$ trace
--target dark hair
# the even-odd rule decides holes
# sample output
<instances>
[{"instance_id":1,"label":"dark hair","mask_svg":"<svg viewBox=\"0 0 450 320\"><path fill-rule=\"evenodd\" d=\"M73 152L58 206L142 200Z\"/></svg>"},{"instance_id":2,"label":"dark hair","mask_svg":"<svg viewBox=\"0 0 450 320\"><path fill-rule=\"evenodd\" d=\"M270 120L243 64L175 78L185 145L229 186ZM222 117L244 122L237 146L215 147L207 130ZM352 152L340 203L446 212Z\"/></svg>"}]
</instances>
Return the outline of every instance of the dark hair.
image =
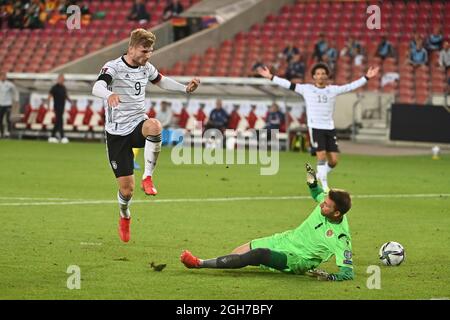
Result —
<instances>
[{"instance_id":1,"label":"dark hair","mask_svg":"<svg viewBox=\"0 0 450 320\"><path fill-rule=\"evenodd\" d=\"M326 63L320 62L314 65L311 71L311 75L314 76L316 70L319 69L324 69L328 77L329 75L330 77L330 70L329 66Z\"/></svg>"},{"instance_id":2,"label":"dark hair","mask_svg":"<svg viewBox=\"0 0 450 320\"><path fill-rule=\"evenodd\" d=\"M328 194L329 198L335 203L335 210L340 212L343 215L350 210L351 206L351 198L349 193L343 190L337 189L331 189Z\"/></svg>"}]
</instances>

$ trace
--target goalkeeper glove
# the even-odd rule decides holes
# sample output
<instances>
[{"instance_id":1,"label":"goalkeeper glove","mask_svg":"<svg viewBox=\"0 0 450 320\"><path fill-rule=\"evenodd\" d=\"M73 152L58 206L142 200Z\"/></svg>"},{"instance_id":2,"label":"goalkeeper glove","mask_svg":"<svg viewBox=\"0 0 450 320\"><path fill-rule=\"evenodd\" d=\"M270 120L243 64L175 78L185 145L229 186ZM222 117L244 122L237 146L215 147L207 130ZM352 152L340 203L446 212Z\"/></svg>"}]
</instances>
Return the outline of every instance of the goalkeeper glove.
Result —
<instances>
[{"instance_id":1,"label":"goalkeeper glove","mask_svg":"<svg viewBox=\"0 0 450 320\"><path fill-rule=\"evenodd\" d=\"M305 164L306 168L306 179L307 185L311 188L315 188L317 185L317 179L315 170L312 168L310 164L307 163Z\"/></svg>"},{"instance_id":2,"label":"goalkeeper glove","mask_svg":"<svg viewBox=\"0 0 450 320\"><path fill-rule=\"evenodd\" d=\"M322 281L329 281L334 280L332 275L331 275L325 271L318 269L314 269L306 272L304 273L309 276L317 278L317 280Z\"/></svg>"}]
</instances>

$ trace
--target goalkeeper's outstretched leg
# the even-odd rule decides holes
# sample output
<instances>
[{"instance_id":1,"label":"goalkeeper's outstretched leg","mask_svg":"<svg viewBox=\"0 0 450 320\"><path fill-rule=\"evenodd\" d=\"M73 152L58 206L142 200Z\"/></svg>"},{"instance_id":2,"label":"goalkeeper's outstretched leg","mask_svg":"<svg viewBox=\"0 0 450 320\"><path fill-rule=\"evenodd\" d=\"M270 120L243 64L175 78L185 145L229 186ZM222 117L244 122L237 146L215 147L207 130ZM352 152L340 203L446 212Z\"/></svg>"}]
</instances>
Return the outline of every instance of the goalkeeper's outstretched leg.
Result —
<instances>
[{"instance_id":1,"label":"goalkeeper's outstretched leg","mask_svg":"<svg viewBox=\"0 0 450 320\"><path fill-rule=\"evenodd\" d=\"M181 262L188 268L206 268L229 269L233 269L242 268L248 266L257 266L262 265L279 270L283 270L287 268L287 256L283 253L278 252L265 248L257 248L242 254L231 254L210 259L204 260L195 257L190 251L186 250L183 251L180 257Z\"/></svg>"}]
</instances>

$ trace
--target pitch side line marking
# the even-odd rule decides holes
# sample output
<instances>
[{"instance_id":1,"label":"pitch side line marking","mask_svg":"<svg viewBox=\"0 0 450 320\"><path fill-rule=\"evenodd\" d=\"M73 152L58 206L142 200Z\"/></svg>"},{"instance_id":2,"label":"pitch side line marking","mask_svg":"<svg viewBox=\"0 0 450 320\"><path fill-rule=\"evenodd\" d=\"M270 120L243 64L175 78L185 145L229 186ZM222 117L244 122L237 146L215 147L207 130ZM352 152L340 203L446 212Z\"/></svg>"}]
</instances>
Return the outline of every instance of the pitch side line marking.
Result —
<instances>
[{"instance_id":1,"label":"pitch side line marking","mask_svg":"<svg viewBox=\"0 0 450 320\"><path fill-rule=\"evenodd\" d=\"M169 203L192 202L216 202L239 201L249 201L272 200L300 200L311 199L311 196L280 196L278 197L241 197L219 198L196 198L188 199L184 198L176 199L165 199L133 200L133 203ZM73 201L49 202L0 203L0 206L35 206L58 205L86 205L109 204L113 204L117 203L117 200L81 200L73 199ZM353 195L352 198L359 199L382 198L425 198L448 197L450 196L450 194L381 194L379 195L373 194L371 195ZM49 198L42 198L42 200L52 200ZM62 201L66 199L58 199Z\"/></svg>"},{"instance_id":2,"label":"pitch side line marking","mask_svg":"<svg viewBox=\"0 0 450 320\"><path fill-rule=\"evenodd\" d=\"M78 199L60 198L41 198L23 197L0 197L0 200L26 200L24 201L33 200L37 200L54 201L85 201L85 199Z\"/></svg>"}]
</instances>

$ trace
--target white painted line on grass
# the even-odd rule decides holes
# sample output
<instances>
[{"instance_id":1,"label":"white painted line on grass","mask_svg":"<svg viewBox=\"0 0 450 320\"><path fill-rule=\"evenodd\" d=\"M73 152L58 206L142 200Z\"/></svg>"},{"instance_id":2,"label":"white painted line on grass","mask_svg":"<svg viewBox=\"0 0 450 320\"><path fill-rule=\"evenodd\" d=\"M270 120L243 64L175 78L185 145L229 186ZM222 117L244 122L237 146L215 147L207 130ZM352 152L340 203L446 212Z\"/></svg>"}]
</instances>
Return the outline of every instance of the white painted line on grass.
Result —
<instances>
[{"instance_id":1,"label":"white painted line on grass","mask_svg":"<svg viewBox=\"0 0 450 320\"><path fill-rule=\"evenodd\" d=\"M80 242L80 245L85 246L100 246L102 245L101 241L100 243L94 242Z\"/></svg>"},{"instance_id":2,"label":"white painted line on grass","mask_svg":"<svg viewBox=\"0 0 450 320\"><path fill-rule=\"evenodd\" d=\"M163 199L133 200L133 203L172 203L205 202L219 202L242 201L263 201L267 200L271 201L286 200L302 200L311 199L311 196L287 196L261 197L255 196L257 197L240 197L218 198L185 198ZM118 200L74 200L72 201L50 202L51 201L43 202L30 202L20 203L16 202L4 203L0 203L0 206L41 206L64 205L87 205L110 204L116 204ZM382 198L430 198L449 197L450 194L373 194L368 195L353 195L352 198L359 199Z\"/></svg>"},{"instance_id":3,"label":"white painted line on grass","mask_svg":"<svg viewBox=\"0 0 450 320\"><path fill-rule=\"evenodd\" d=\"M55 201L72 201L76 200L83 201L83 199L78 199L60 198L39 198L21 197L0 197L0 200L23 200L27 201L34 200Z\"/></svg>"}]
</instances>

